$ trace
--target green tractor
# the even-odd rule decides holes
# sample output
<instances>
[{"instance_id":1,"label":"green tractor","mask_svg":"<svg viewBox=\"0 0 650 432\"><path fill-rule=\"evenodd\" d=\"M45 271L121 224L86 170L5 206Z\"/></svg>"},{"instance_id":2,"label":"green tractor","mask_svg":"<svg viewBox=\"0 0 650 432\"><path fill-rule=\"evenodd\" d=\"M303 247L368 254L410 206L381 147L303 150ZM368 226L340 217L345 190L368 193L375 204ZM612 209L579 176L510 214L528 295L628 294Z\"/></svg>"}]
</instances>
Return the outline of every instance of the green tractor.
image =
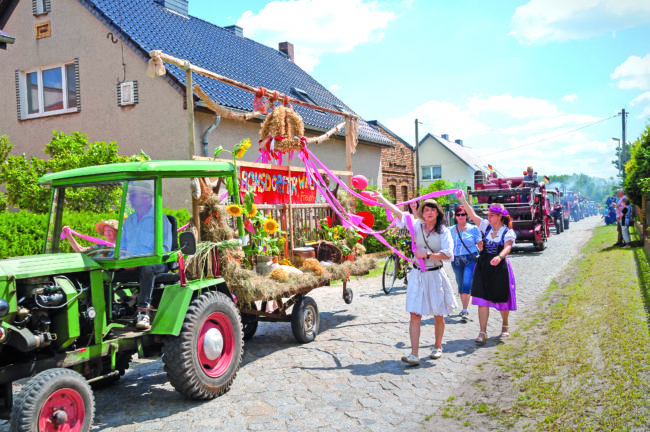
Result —
<instances>
[{"instance_id":1,"label":"green tractor","mask_svg":"<svg viewBox=\"0 0 650 432\"><path fill-rule=\"evenodd\" d=\"M175 220L163 214L164 190L178 190L188 186L192 177L222 177L227 183L234 202L239 203L236 170L232 163L209 161L145 161L88 167L48 174L40 179L39 184L51 187L51 205L43 254L0 260L0 419L10 419L12 431L88 431L94 417L94 399L91 388L113 382L124 374L135 354L141 358L161 356L170 382L181 394L194 399L212 399L229 390L239 368L243 351L243 334L241 317L225 282L220 276L187 282L182 271L183 255L193 254L197 248L194 235L188 231L177 236ZM114 245L88 247L81 252L71 252L70 244L61 238L66 226L74 223L68 200L81 196L114 203L111 217L119 222ZM137 239L150 242L149 252L130 252L125 249L125 222L134 211L131 193L146 182L151 191L150 231ZM167 266L167 271L156 274L151 306L155 313L147 330L136 327L138 281L116 282L125 270L154 264ZM26 378L20 389L14 400L14 382ZM171 247L165 247L165 241L171 237ZM239 221L240 238L244 232Z\"/></svg>"}]
</instances>

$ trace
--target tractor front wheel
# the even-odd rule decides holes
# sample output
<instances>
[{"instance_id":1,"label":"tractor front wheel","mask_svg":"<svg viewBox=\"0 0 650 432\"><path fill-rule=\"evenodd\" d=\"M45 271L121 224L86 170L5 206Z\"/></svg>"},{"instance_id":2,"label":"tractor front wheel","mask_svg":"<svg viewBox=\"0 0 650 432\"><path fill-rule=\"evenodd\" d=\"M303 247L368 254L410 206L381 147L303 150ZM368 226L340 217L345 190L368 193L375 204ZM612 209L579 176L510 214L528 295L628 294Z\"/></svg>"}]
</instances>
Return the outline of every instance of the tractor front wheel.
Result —
<instances>
[{"instance_id":1,"label":"tractor front wheel","mask_svg":"<svg viewBox=\"0 0 650 432\"><path fill-rule=\"evenodd\" d=\"M12 409L11 418L11 432L28 431L50 432L61 431L82 432L89 431L92 424L94 412L94 398L90 387L83 376L76 372L69 369L57 368L41 372L28 381L19 394Z\"/></svg>"}]
</instances>

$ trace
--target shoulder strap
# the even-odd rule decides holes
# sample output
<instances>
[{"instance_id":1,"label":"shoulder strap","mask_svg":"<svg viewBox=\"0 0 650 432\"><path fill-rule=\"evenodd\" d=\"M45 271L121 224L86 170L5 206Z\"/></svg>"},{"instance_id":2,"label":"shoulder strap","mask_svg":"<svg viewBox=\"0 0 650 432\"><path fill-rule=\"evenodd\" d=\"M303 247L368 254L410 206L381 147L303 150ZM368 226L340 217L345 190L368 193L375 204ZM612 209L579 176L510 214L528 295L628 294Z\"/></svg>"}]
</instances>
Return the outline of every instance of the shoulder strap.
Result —
<instances>
[{"instance_id":1,"label":"shoulder strap","mask_svg":"<svg viewBox=\"0 0 650 432\"><path fill-rule=\"evenodd\" d=\"M472 253L469 249L465 244L462 238L462 236L460 232L459 233L458 225L456 225L456 229L459 239L464 247L468 252L468 253L472 254Z\"/></svg>"},{"instance_id":2,"label":"shoulder strap","mask_svg":"<svg viewBox=\"0 0 650 432\"><path fill-rule=\"evenodd\" d=\"M507 233L509 228L507 227L503 227L505 228L503 233L501 237L501 242L503 245L504 241L504 238L506 234Z\"/></svg>"}]
</instances>

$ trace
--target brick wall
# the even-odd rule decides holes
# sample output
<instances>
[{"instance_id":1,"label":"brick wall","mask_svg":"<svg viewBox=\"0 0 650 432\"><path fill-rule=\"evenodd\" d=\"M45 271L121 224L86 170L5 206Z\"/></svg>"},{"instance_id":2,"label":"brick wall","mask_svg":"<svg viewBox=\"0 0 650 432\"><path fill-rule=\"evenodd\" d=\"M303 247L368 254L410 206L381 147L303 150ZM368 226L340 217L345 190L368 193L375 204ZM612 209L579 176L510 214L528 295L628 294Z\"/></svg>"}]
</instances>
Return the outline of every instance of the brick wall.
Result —
<instances>
[{"instance_id":1,"label":"brick wall","mask_svg":"<svg viewBox=\"0 0 650 432\"><path fill-rule=\"evenodd\" d=\"M373 124L380 132L394 143L394 147L382 149L381 155L382 173L382 190L389 191L393 188L396 192L396 196L392 197L394 202L401 202L412 198L415 192L414 161L414 152L412 148L404 143L398 138L381 126L379 123Z\"/></svg>"}]
</instances>

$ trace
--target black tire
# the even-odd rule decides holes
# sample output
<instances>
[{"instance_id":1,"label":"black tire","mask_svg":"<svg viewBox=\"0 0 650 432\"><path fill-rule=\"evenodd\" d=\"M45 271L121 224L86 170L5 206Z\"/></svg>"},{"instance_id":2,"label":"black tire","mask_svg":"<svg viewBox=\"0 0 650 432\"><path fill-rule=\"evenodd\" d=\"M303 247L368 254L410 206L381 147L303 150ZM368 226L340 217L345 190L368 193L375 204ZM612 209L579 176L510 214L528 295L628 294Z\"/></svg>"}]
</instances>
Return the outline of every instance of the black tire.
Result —
<instances>
[{"instance_id":1,"label":"black tire","mask_svg":"<svg viewBox=\"0 0 650 432\"><path fill-rule=\"evenodd\" d=\"M243 339L248 340L252 339L255 334L259 324L259 320L257 316L248 314L244 314L241 316L243 335ZM257 307L255 303L247 304L248 308L253 310L257 310Z\"/></svg>"},{"instance_id":2,"label":"black tire","mask_svg":"<svg viewBox=\"0 0 650 432\"><path fill-rule=\"evenodd\" d=\"M59 420L63 422L60 426L68 425L70 429L77 428L82 431L89 431L94 417L94 397L91 389L83 376L73 370L61 368L57 368L44 371L31 378L18 395L12 408L10 432L27 432L45 430L45 422L51 421L54 414L50 417L45 417L47 411L58 414Z\"/></svg>"},{"instance_id":3,"label":"black tire","mask_svg":"<svg viewBox=\"0 0 650 432\"><path fill-rule=\"evenodd\" d=\"M543 241L539 242L535 242L534 245L536 251L541 251L545 250L546 246L546 241Z\"/></svg>"},{"instance_id":4,"label":"black tire","mask_svg":"<svg viewBox=\"0 0 650 432\"><path fill-rule=\"evenodd\" d=\"M235 378L241 362L243 351L243 343L242 326L239 314L231 298L220 292L208 292L193 300L189 307L179 336L166 336L163 345L163 357L164 367L170 382L178 392L189 398L204 400L212 399L225 393L230 387Z\"/></svg>"},{"instance_id":5,"label":"black tire","mask_svg":"<svg viewBox=\"0 0 650 432\"><path fill-rule=\"evenodd\" d=\"M293 333L297 341L301 343L308 343L313 341L316 337L318 333L320 320L318 308L316 302L310 297L304 297L293 306L291 317L291 325Z\"/></svg>"},{"instance_id":6,"label":"black tire","mask_svg":"<svg viewBox=\"0 0 650 432\"><path fill-rule=\"evenodd\" d=\"M570 222L569 218L565 218L564 221L564 230L569 229Z\"/></svg>"},{"instance_id":7,"label":"black tire","mask_svg":"<svg viewBox=\"0 0 650 432\"><path fill-rule=\"evenodd\" d=\"M394 287L397 275L397 257L394 255L390 255L386 260L383 271L382 280L382 285L383 291L388 295Z\"/></svg>"},{"instance_id":8,"label":"black tire","mask_svg":"<svg viewBox=\"0 0 650 432\"><path fill-rule=\"evenodd\" d=\"M119 374L110 375L97 381L93 381L90 385L93 390L96 390L108 387L117 382L125 373L128 369L132 360L133 353L129 352L118 352L116 356L116 365L115 370ZM110 355L102 358L103 366L102 374L109 374L111 371L111 360Z\"/></svg>"},{"instance_id":9,"label":"black tire","mask_svg":"<svg viewBox=\"0 0 650 432\"><path fill-rule=\"evenodd\" d=\"M554 223L556 230L556 234L561 234L563 232L562 225L561 223L560 225L559 219L558 219L554 221Z\"/></svg>"}]
</instances>

